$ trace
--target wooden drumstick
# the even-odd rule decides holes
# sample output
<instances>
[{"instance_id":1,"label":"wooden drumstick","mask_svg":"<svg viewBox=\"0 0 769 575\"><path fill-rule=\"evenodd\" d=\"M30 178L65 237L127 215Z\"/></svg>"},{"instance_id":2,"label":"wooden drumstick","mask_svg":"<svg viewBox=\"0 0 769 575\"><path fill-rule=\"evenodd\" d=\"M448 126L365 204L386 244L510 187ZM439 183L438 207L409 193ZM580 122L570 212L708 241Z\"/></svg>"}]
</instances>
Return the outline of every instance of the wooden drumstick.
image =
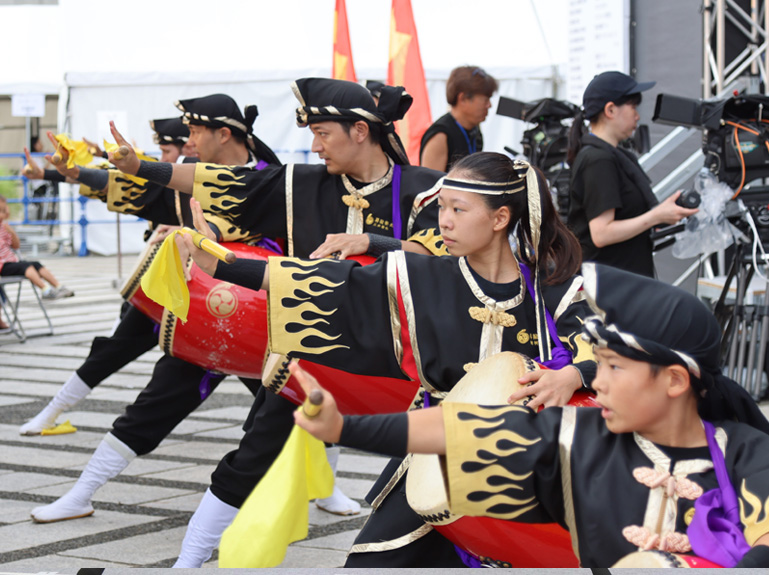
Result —
<instances>
[{"instance_id":1,"label":"wooden drumstick","mask_svg":"<svg viewBox=\"0 0 769 575\"><path fill-rule=\"evenodd\" d=\"M212 240L192 229L185 227L182 231L192 236L193 242L197 247L216 257L216 258L229 264L235 262L237 258L236 254Z\"/></svg>"},{"instance_id":2,"label":"wooden drumstick","mask_svg":"<svg viewBox=\"0 0 769 575\"><path fill-rule=\"evenodd\" d=\"M33 168L29 165L28 164L24 166L22 170L23 175L28 176L32 175L33 171Z\"/></svg>"},{"instance_id":3,"label":"wooden drumstick","mask_svg":"<svg viewBox=\"0 0 769 575\"><path fill-rule=\"evenodd\" d=\"M61 164L62 160L63 162L63 157L57 150L52 156L51 160L52 164L57 165Z\"/></svg>"},{"instance_id":4,"label":"wooden drumstick","mask_svg":"<svg viewBox=\"0 0 769 575\"><path fill-rule=\"evenodd\" d=\"M305 400L303 404L302 409L306 417L310 418L314 418L320 413L323 400L323 393L320 389L312 390L309 395Z\"/></svg>"},{"instance_id":5,"label":"wooden drumstick","mask_svg":"<svg viewBox=\"0 0 769 575\"><path fill-rule=\"evenodd\" d=\"M126 146L122 144L113 154L113 159L118 160L120 160L124 158L130 153L130 149Z\"/></svg>"}]
</instances>

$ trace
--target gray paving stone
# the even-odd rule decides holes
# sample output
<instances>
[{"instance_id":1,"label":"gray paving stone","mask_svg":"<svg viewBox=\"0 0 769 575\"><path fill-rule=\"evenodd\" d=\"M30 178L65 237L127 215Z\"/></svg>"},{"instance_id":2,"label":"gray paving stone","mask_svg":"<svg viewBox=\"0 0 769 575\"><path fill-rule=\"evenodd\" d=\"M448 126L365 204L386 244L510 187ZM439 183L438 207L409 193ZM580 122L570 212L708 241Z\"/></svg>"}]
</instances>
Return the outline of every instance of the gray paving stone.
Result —
<instances>
[{"instance_id":1,"label":"gray paving stone","mask_svg":"<svg viewBox=\"0 0 769 575\"><path fill-rule=\"evenodd\" d=\"M206 409L205 405L194 412L190 417L195 418L220 419L223 420L235 420L241 423L245 421L251 409L252 397L248 396L249 399L244 399L244 407L236 407L218 408ZM218 390L214 393L219 393Z\"/></svg>"},{"instance_id":2,"label":"gray paving stone","mask_svg":"<svg viewBox=\"0 0 769 575\"><path fill-rule=\"evenodd\" d=\"M183 470L187 470L196 467L188 463L184 463L147 458L148 457L136 457L122 473L122 475L131 476L143 476L154 477L154 474L165 472L178 469Z\"/></svg>"},{"instance_id":3,"label":"gray paving stone","mask_svg":"<svg viewBox=\"0 0 769 575\"><path fill-rule=\"evenodd\" d=\"M67 477L57 476L46 474L19 472L0 475L0 491L15 492L28 492L37 488L66 483L70 483L71 479ZM0 522L6 522L5 513L0 518Z\"/></svg>"},{"instance_id":4,"label":"gray paving stone","mask_svg":"<svg viewBox=\"0 0 769 575\"><path fill-rule=\"evenodd\" d=\"M110 568L127 567L127 565L103 560L95 560L78 558L55 554L25 560L3 563L1 567L5 573L11 572L22 573L35 573L39 575L51 575L55 574L62 575L75 575L82 568Z\"/></svg>"},{"instance_id":5,"label":"gray paving stone","mask_svg":"<svg viewBox=\"0 0 769 575\"><path fill-rule=\"evenodd\" d=\"M217 463L227 453L238 446L234 444L225 444L205 442L192 441L180 442L173 445L161 445L152 452L156 455L163 455L194 458L209 460Z\"/></svg>"},{"instance_id":6,"label":"gray paving stone","mask_svg":"<svg viewBox=\"0 0 769 575\"><path fill-rule=\"evenodd\" d=\"M25 398L16 396L8 395L0 395L0 406L18 405L35 401L35 398Z\"/></svg>"},{"instance_id":7,"label":"gray paving stone","mask_svg":"<svg viewBox=\"0 0 769 575\"><path fill-rule=\"evenodd\" d=\"M105 383L101 383L87 398L102 401L114 401L122 407L116 407L116 411L122 412L123 406L128 405L133 403L143 388L123 389L117 389L110 386L105 386Z\"/></svg>"},{"instance_id":8,"label":"gray paving stone","mask_svg":"<svg viewBox=\"0 0 769 575\"><path fill-rule=\"evenodd\" d=\"M151 564L177 557L187 527L164 530L160 538L156 532L127 538L117 541L83 547L73 550L62 552L61 555L73 557L102 560L108 560L137 566Z\"/></svg>"},{"instance_id":9,"label":"gray paving stone","mask_svg":"<svg viewBox=\"0 0 769 575\"><path fill-rule=\"evenodd\" d=\"M188 495L194 492L189 490L143 485L131 484L109 481L94 494L93 501L130 505L147 504L183 495ZM29 493L59 497L68 492L74 484L74 480L70 482L28 490Z\"/></svg>"},{"instance_id":10,"label":"gray paving stone","mask_svg":"<svg viewBox=\"0 0 769 575\"><path fill-rule=\"evenodd\" d=\"M244 434L242 424L232 425L216 430L198 433L194 435L201 437L215 438L222 439L231 440L238 443Z\"/></svg>"},{"instance_id":11,"label":"gray paving stone","mask_svg":"<svg viewBox=\"0 0 769 575\"><path fill-rule=\"evenodd\" d=\"M371 455L360 455L346 451L340 455L338 470L343 471L376 475L380 475L390 458Z\"/></svg>"},{"instance_id":12,"label":"gray paving stone","mask_svg":"<svg viewBox=\"0 0 769 575\"><path fill-rule=\"evenodd\" d=\"M69 420L76 428L81 426L104 429L106 431L111 429L115 420L121 414L116 409L116 413L106 413L86 411L73 411L62 413L57 420L59 422Z\"/></svg>"},{"instance_id":13,"label":"gray paving stone","mask_svg":"<svg viewBox=\"0 0 769 575\"><path fill-rule=\"evenodd\" d=\"M160 509L172 510L176 511L193 513L197 508L204 493L202 492L171 498L169 498L162 501L157 501L150 504L142 504L142 506L150 507Z\"/></svg>"},{"instance_id":14,"label":"gray paving stone","mask_svg":"<svg viewBox=\"0 0 769 575\"><path fill-rule=\"evenodd\" d=\"M173 434L182 435L194 435L206 432L213 432L225 429L230 426L220 421L207 421L188 417L177 425L172 432Z\"/></svg>"},{"instance_id":15,"label":"gray paving stone","mask_svg":"<svg viewBox=\"0 0 769 575\"><path fill-rule=\"evenodd\" d=\"M61 383L40 383L29 381L11 380L10 379L0 381L0 389L4 392L11 393L39 398L49 398L54 396L61 386ZM0 356L5 357L1 353Z\"/></svg>"},{"instance_id":16,"label":"gray paving stone","mask_svg":"<svg viewBox=\"0 0 769 575\"><path fill-rule=\"evenodd\" d=\"M208 465L196 465L183 467L180 465L173 469L164 471L145 474L144 476L151 479L160 479L172 481L180 481L198 483L204 488L210 484L211 480L211 474L217 466L213 463Z\"/></svg>"},{"instance_id":17,"label":"gray paving stone","mask_svg":"<svg viewBox=\"0 0 769 575\"><path fill-rule=\"evenodd\" d=\"M60 541L71 540L112 530L155 522L162 518L99 510L93 516L81 519L47 524L36 524L31 521L4 526L0 526L0 553L23 549L33 546L38 546ZM36 505L29 504L30 510Z\"/></svg>"},{"instance_id":18,"label":"gray paving stone","mask_svg":"<svg viewBox=\"0 0 769 575\"><path fill-rule=\"evenodd\" d=\"M296 542L293 546L317 549L329 549L346 552L350 549L359 530L353 530L322 537L298 542Z\"/></svg>"},{"instance_id":19,"label":"gray paving stone","mask_svg":"<svg viewBox=\"0 0 769 575\"><path fill-rule=\"evenodd\" d=\"M279 567L284 568L300 568L310 566L317 568L342 568L346 559L347 552L333 549L326 549L310 548L293 544L288 549L284 560Z\"/></svg>"},{"instance_id":20,"label":"gray paving stone","mask_svg":"<svg viewBox=\"0 0 769 575\"><path fill-rule=\"evenodd\" d=\"M33 466L55 469L78 467L82 468L87 462L90 457L90 454L83 454L59 451L52 449L36 449L33 447L20 447L4 445L0 451L0 463L20 465L35 465ZM50 438L60 438L65 436L53 436Z\"/></svg>"},{"instance_id":21,"label":"gray paving stone","mask_svg":"<svg viewBox=\"0 0 769 575\"><path fill-rule=\"evenodd\" d=\"M34 505L26 501L17 501L5 499L0 499L0 508L2 508L2 520L0 523L7 524L12 524L30 521L30 512ZM2 568L6 567L3 563Z\"/></svg>"}]
</instances>

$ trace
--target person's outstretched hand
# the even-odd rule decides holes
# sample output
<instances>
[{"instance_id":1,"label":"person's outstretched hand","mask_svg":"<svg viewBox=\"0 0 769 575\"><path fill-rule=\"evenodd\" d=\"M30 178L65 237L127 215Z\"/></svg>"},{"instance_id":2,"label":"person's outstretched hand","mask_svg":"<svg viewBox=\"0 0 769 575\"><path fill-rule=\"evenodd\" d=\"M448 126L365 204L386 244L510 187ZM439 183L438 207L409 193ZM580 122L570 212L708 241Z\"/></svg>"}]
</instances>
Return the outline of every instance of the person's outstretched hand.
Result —
<instances>
[{"instance_id":1,"label":"person's outstretched hand","mask_svg":"<svg viewBox=\"0 0 769 575\"><path fill-rule=\"evenodd\" d=\"M108 160L118 169L126 174L135 175L139 169L140 165L140 161L131 145L120 133L115 126L114 122L110 120L110 129L115 141L120 147L116 151L108 153Z\"/></svg>"},{"instance_id":2,"label":"person's outstretched hand","mask_svg":"<svg viewBox=\"0 0 769 575\"><path fill-rule=\"evenodd\" d=\"M336 405L334 398L328 391L323 389L314 377L303 370L297 363L292 361L289 365L289 371L296 379L308 397L314 391L320 390L323 397L319 412L314 418L307 417L303 409L299 409L294 412L294 420L296 424L317 438L328 443L336 443L340 440L343 424L343 418Z\"/></svg>"},{"instance_id":3,"label":"person's outstretched hand","mask_svg":"<svg viewBox=\"0 0 769 575\"><path fill-rule=\"evenodd\" d=\"M32 157L27 147L24 147L24 151L26 159L26 163L22 169L22 173L28 180L40 180L44 178L44 170Z\"/></svg>"}]
</instances>

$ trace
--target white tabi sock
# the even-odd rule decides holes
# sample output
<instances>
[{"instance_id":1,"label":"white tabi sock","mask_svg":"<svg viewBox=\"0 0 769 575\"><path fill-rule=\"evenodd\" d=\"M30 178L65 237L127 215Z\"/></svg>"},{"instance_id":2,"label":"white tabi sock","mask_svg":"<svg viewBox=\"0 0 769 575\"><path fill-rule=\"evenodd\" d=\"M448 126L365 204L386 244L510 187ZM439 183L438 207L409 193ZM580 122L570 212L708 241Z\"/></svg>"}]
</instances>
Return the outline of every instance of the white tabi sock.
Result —
<instances>
[{"instance_id":1,"label":"white tabi sock","mask_svg":"<svg viewBox=\"0 0 769 575\"><path fill-rule=\"evenodd\" d=\"M72 408L91 392L91 388L74 372L67 381L60 389L44 409L29 421L20 427L19 432L22 435L39 435L42 430L55 427L55 420L62 411Z\"/></svg>"},{"instance_id":2,"label":"white tabi sock","mask_svg":"<svg viewBox=\"0 0 769 575\"><path fill-rule=\"evenodd\" d=\"M240 509L221 501L208 488L190 521L183 541L180 555L173 567L178 568L200 568L212 555L213 551L218 545L224 531L232 522Z\"/></svg>"},{"instance_id":3,"label":"white tabi sock","mask_svg":"<svg viewBox=\"0 0 769 575\"><path fill-rule=\"evenodd\" d=\"M338 446L326 447L326 454L334 475L335 483L332 495L323 499L316 499L315 502L317 507L329 513L340 515L355 515L360 513L360 504L346 496L336 484L336 474L340 450Z\"/></svg>"},{"instance_id":4,"label":"white tabi sock","mask_svg":"<svg viewBox=\"0 0 769 575\"><path fill-rule=\"evenodd\" d=\"M91 499L94 493L110 479L122 472L136 455L127 445L108 433L99 445L73 487L63 496L51 504L37 507L31 511L31 515L34 521L40 523L45 523L79 518L93 514L94 510L91 504Z\"/></svg>"}]
</instances>

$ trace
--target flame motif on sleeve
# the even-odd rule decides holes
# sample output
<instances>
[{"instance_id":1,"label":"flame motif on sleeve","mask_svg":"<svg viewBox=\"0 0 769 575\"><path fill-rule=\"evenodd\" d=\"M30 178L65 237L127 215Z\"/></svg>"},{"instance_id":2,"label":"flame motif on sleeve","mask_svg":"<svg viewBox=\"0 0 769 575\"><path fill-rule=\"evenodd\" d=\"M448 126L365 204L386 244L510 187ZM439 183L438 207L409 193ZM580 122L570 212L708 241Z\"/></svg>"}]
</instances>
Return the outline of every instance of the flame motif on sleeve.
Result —
<instances>
[{"instance_id":1,"label":"flame motif on sleeve","mask_svg":"<svg viewBox=\"0 0 769 575\"><path fill-rule=\"evenodd\" d=\"M235 209L244 201L246 197L238 197L238 192L246 192L245 175L236 175L236 170L232 167L203 163L197 163L195 170L193 195L200 202L203 209L231 220L233 216L227 213Z\"/></svg>"},{"instance_id":2,"label":"flame motif on sleeve","mask_svg":"<svg viewBox=\"0 0 769 575\"><path fill-rule=\"evenodd\" d=\"M147 180L133 177L114 170L109 170L109 181L107 191L107 202L109 210L129 214L135 214L140 212L146 201L142 201L142 197L147 190Z\"/></svg>"},{"instance_id":3,"label":"flame motif on sleeve","mask_svg":"<svg viewBox=\"0 0 769 575\"><path fill-rule=\"evenodd\" d=\"M763 502L759 496L749 491L746 485L746 481L744 478L741 485L741 497L739 498L740 510L740 518L741 522L745 527L744 533L747 543L752 546L760 537L769 532L769 498ZM747 506L751 507L751 513L748 514Z\"/></svg>"},{"instance_id":4,"label":"flame motif on sleeve","mask_svg":"<svg viewBox=\"0 0 769 575\"><path fill-rule=\"evenodd\" d=\"M349 345L333 344L342 334L328 334L315 326L329 326L330 322L323 318L332 316L339 309L322 310L317 301L319 297L331 293L345 282L334 282L317 273L321 266L337 264L332 260L309 262L293 258L270 258L270 309L269 313L271 350L276 353L287 354L300 352L315 355L319 355L337 349L349 349ZM308 341L309 338L318 339L330 345L321 345Z\"/></svg>"},{"instance_id":5,"label":"flame motif on sleeve","mask_svg":"<svg viewBox=\"0 0 769 575\"><path fill-rule=\"evenodd\" d=\"M428 228L415 233L408 240L422 245L434 255L442 256L445 255L450 255L443 242L443 238L438 229L434 228Z\"/></svg>"},{"instance_id":6,"label":"flame motif on sleeve","mask_svg":"<svg viewBox=\"0 0 769 575\"><path fill-rule=\"evenodd\" d=\"M531 446L539 442L541 437L530 438L514 430L507 419L515 413L529 414L528 409L519 406L489 407L462 405L455 413L451 422L455 429L452 436L458 440L456 464L451 464L451 471L458 472L458 477L450 475L452 512L458 514L494 517L509 520L515 519L539 505L533 492L525 483L533 473L525 456ZM448 409L448 404L444 402L444 410Z\"/></svg>"}]
</instances>

